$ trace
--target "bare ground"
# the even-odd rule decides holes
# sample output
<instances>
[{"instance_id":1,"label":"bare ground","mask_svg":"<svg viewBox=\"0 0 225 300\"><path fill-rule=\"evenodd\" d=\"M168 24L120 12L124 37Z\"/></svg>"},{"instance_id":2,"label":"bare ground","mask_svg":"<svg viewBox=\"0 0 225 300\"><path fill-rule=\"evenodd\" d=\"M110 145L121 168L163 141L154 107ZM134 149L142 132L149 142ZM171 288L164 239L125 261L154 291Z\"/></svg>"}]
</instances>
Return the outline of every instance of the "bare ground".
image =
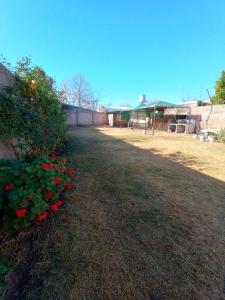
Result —
<instances>
[{"instance_id":1,"label":"bare ground","mask_svg":"<svg viewBox=\"0 0 225 300\"><path fill-rule=\"evenodd\" d=\"M65 205L57 217L31 229L27 227L19 234L12 236L4 236L0 254L10 261L12 268L7 279L8 286L4 299L188 299L224 299L225 249L225 146L221 144L204 144L182 135L159 134L153 137L123 129L100 128L102 129L78 129L71 132L71 155L77 159L79 165L78 190L69 195Z\"/></svg>"}]
</instances>

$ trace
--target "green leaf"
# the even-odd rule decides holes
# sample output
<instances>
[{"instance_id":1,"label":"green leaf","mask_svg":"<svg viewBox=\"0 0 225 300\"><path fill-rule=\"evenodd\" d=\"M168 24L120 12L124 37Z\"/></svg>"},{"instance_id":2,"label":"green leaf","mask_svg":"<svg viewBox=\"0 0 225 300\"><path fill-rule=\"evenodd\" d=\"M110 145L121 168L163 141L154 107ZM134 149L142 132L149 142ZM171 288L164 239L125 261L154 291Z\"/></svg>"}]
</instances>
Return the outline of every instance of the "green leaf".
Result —
<instances>
[{"instance_id":1,"label":"green leaf","mask_svg":"<svg viewBox=\"0 0 225 300\"><path fill-rule=\"evenodd\" d=\"M4 274L8 273L9 269L7 265L1 261L0 262L0 275L6 275Z\"/></svg>"}]
</instances>

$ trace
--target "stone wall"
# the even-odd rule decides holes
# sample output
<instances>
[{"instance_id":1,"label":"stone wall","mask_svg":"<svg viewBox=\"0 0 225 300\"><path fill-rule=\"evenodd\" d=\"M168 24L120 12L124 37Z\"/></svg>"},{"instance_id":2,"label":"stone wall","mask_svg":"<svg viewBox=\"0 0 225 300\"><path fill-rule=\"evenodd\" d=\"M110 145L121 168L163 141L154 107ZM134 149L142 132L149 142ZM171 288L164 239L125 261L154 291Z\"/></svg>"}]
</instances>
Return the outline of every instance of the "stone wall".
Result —
<instances>
[{"instance_id":1,"label":"stone wall","mask_svg":"<svg viewBox=\"0 0 225 300\"><path fill-rule=\"evenodd\" d=\"M218 129L225 128L225 105L217 105L197 106L196 102L191 104L181 107L175 108L171 108L165 109L164 114L167 115L188 115L193 116L197 123L197 131L200 129Z\"/></svg>"}]
</instances>

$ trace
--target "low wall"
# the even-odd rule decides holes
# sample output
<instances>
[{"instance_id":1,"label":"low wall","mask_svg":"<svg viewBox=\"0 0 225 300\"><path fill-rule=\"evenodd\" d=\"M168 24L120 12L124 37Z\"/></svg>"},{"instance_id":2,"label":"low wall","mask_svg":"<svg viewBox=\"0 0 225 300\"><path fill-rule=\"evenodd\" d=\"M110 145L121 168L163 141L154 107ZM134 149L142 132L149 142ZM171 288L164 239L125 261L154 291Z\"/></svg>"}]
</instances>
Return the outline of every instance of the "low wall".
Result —
<instances>
[{"instance_id":1,"label":"low wall","mask_svg":"<svg viewBox=\"0 0 225 300\"><path fill-rule=\"evenodd\" d=\"M66 117L66 125L69 126L96 126L107 125L108 123L108 118L106 113L94 111L73 106L64 104L62 108L64 113Z\"/></svg>"},{"instance_id":2,"label":"low wall","mask_svg":"<svg viewBox=\"0 0 225 300\"><path fill-rule=\"evenodd\" d=\"M173 108L169 108L165 109L164 114L167 115L190 115L194 117L194 119L198 120L199 124L199 129L218 129L225 128L225 105L217 105L197 106L197 104L191 104L191 105L183 107Z\"/></svg>"}]
</instances>

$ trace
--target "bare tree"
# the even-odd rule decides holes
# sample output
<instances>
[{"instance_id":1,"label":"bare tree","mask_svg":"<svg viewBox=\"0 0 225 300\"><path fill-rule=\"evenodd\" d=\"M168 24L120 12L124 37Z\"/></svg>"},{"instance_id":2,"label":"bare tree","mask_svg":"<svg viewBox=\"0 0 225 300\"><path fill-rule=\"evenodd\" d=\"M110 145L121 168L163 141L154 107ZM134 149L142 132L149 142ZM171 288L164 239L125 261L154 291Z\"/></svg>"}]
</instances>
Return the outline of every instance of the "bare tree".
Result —
<instances>
[{"instance_id":1,"label":"bare tree","mask_svg":"<svg viewBox=\"0 0 225 300\"><path fill-rule=\"evenodd\" d=\"M62 81L61 88L61 89L59 93L59 98L62 103L70 103L70 96L69 83L68 81L64 81L63 83Z\"/></svg>"},{"instance_id":2,"label":"bare tree","mask_svg":"<svg viewBox=\"0 0 225 300\"><path fill-rule=\"evenodd\" d=\"M94 110L97 108L100 97L97 92L94 92L91 87L89 83L86 79L83 74L77 74L70 80L64 81L62 84L61 89L65 99L67 103L70 103L77 106L82 107L88 108Z\"/></svg>"},{"instance_id":3,"label":"bare tree","mask_svg":"<svg viewBox=\"0 0 225 300\"><path fill-rule=\"evenodd\" d=\"M123 103L119 106L124 107L128 107L128 108L133 106L126 102Z\"/></svg>"},{"instance_id":4,"label":"bare tree","mask_svg":"<svg viewBox=\"0 0 225 300\"><path fill-rule=\"evenodd\" d=\"M80 107L84 105L86 100L87 101L91 99L89 98L92 98L92 91L89 83L82 74L76 74L72 79L70 83L70 88L72 100L73 104L77 104Z\"/></svg>"}]
</instances>

